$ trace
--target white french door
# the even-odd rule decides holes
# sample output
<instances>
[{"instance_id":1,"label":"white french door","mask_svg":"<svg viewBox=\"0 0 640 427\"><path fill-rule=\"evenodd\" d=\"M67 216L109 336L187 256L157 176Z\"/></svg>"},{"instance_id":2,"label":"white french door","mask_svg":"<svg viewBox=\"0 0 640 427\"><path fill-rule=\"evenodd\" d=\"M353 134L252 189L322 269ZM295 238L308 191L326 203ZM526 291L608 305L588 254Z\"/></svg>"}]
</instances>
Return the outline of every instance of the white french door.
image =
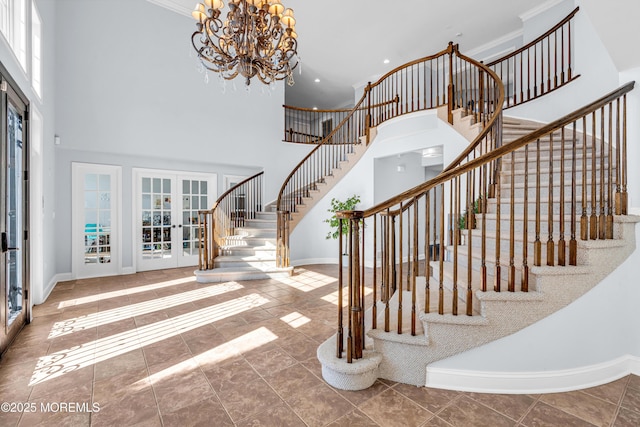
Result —
<instances>
[{"instance_id":1,"label":"white french door","mask_svg":"<svg viewBox=\"0 0 640 427\"><path fill-rule=\"evenodd\" d=\"M73 254L72 268L74 276L78 278L114 275L121 273L121 241L120 222L121 210L120 203L121 167L108 165L73 163L72 168L73 196L72 225L72 248Z\"/></svg>"},{"instance_id":2,"label":"white french door","mask_svg":"<svg viewBox=\"0 0 640 427\"><path fill-rule=\"evenodd\" d=\"M181 173L162 171L135 169L134 174L136 189L134 194L136 210L134 224L137 270L141 271L197 265L199 248L198 229L198 211L209 209L216 197L216 174Z\"/></svg>"}]
</instances>

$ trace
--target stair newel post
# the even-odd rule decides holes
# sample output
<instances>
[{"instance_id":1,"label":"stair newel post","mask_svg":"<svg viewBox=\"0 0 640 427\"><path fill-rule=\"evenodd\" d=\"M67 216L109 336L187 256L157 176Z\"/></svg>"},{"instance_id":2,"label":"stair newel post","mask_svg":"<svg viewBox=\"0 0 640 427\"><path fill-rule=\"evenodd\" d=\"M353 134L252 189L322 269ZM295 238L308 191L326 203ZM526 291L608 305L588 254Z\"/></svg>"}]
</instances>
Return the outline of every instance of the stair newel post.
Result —
<instances>
[{"instance_id":1,"label":"stair newel post","mask_svg":"<svg viewBox=\"0 0 640 427\"><path fill-rule=\"evenodd\" d=\"M290 234L290 218L291 220L290 212L285 212L284 219L284 263L283 267L290 267L290 240L289 242Z\"/></svg>"},{"instance_id":2,"label":"stair newel post","mask_svg":"<svg viewBox=\"0 0 640 427\"><path fill-rule=\"evenodd\" d=\"M577 265L577 255L576 226L576 214L577 216L576 207L577 207L576 182L577 143L577 124L574 120L573 124L572 151L572 168L571 191L571 212L570 216L571 226L571 233L569 245L569 265L573 266Z\"/></svg>"},{"instance_id":3,"label":"stair newel post","mask_svg":"<svg viewBox=\"0 0 640 427\"><path fill-rule=\"evenodd\" d=\"M344 220L348 221L347 247L349 248L347 271L347 362L352 364L354 352L353 312L352 310L354 301L353 300L353 260L354 254L352 246L352 231L351 229L352 225L347 212L343 212L335 214L340 220L340 225L342 225ZM342 231L339 236L342 237Z\"/></svg>"},{"instance_id":4,"label":"stair newel post","mask_svg":"<svg viewBox=\"0 0 640 427\"><path fill-rule=\"evenodd\" d=\"M620 100L619 97L616 101L616 149L615 153L616 155L616 177L615 182L616 186L615 203L615 215L622 215L622 206L621 201L622 197L621 188L621 138L620 129L621 125L620 114Z\"/></svg>"},{"instance_id":5,"label":"stair newel post","mask_svg":"<svg viewBox=\"0 0 640 427\"><path fill-rule=\"evenodd\" d=\"M277 244L276 248L277 254L277 268L284 268L289 266L289 219L290 213L287 211L278 211L277 218Z\"/></svg>"},{"instance_id":6,"label":"stair newel post","mask_svg":"<svg viewBox=\"0 0 640 427\"><path fill-rule=\"evenodd\" d=\"M360 269L358 284L359 282L360 301L360 305L362 308L360 315L360 329L361 333L360 338L360 347L363 351L365 347L365 308L366 304L365 293L365 285L366 281L365 270L365 236L364 229L365 225L364 218L364 213L362 213L359 220L357 222L358 232L360 235L360 248L358 264ZM375 282L371 285L375 288ZM375 306L375 298L373 302Z\"/></svg>"},{"instance_id":7,"label":"stair newel post","mask_svg":"<svg viewBox=\"0 0 640 427\"><path fill-rule=\"evenodd\" d=\"M198 214L198 269L203 270L203 257L204 249L202 245L206 243L206 239L203 243L203 230L202 211L199 211Z\"/></svg>"},{"instance_id":8,"label":"stair newel post","mask_svg":"<svg viewBox=\"0 0 640 427\"><path fill-rule=\"evenodd\" d=\"M211 259L214 259L214 254L209 254L212 243L211 241L214 237L213 230L210 230L208 224L209 215L206 211L204 214L204 249L205 265L205 269L212 268L212 264Z\"/></svg>"},{"instance_id":9,"label":"stair newel post","mask_svg":"<svg viewBox=\"0 0 640 427\"><path fill-rule=\"evenodd\" d=\"M338 268L338 327L337 336L336 334L337 341L336 345L338 358L342 358L342 354L344 350L344 337L343 314L343 290L344 286L343 269L343 219L339 218L339 252L338 261L339 259Z\"/></svg>"},{"instance_id":10,"label":"stair newel post","mask_svg":"<svg viewBox=\"0 0 640 427\"><path fill-rule=\"evenodd\" d=\"M348 277L348 303L349 311L347 345L348 362L351 363L353 358L358 359L362 358L364 339L363 320L364 314L362 292L361 287L363 286L360 273L360 225L363 219L363 211L347 211L341 213L342 218L348 220L348 244L349 250Z\"/></svg>"},{"instance_id":11,"label":"stair newel post","mask_svg":"<svg viewBox=\"0 0 640 427\"><path fill-rule=\"evenodd\" d=\"M627 172L628 174L627 165L627 98L626 93L623 97L622 131L622 145L621 176L622 185L621 202L621 215L628 215L628 203L627 180Z\"/></svg>"},{"instance_id":12,"label":"stair newel post","mask_svg":"<svg viewBox=\"0 0 640 427\"><path fill-rule=\"evenodd\" d=\"M453 42L450 41L448 47L449 62L448 67L448 81L447 98L448 96L447 105L447 112L448 122L453 125L453 117L452 113L453 109L454 95L453 78L454 80L453 71L453 59L454 47Z\"/></svg>"},{"instance_id":13,"label":"stair newel post","mask_svg":"<svg viewBox=\"0 0 640 427\"><path fill-rule=\"evenodd\" d=\"M216 224L218 222L216 217L217 209L214 208L207 213L206 217L210 219L210 230L208 234L209 243L205 247L207 252L209 252L209 257L208 268L213 270L214 266L214 259L220 255L220 246L216 237L216 233L219 233L220 226Z\"/></svg>"}]
</instances>

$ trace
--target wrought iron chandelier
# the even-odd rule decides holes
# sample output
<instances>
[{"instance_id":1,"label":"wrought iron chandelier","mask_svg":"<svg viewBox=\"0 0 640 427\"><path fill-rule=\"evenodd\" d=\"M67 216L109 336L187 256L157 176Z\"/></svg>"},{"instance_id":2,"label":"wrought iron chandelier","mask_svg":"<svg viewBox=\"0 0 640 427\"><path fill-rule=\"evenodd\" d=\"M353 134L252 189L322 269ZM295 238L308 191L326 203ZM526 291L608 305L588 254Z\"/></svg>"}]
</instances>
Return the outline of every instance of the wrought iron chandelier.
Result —
<instances>
[{"instance_id":1,"label":"wrought iron chandelier","mask_svg":"<svg viewBox=\"0 0 640 427\"><path fill-rule=\"evenodd\" d=\"M229 0L229 10L224 21L221 16L224 5L223 0L204 0L203 4L199 2L191 15L197 20L197 29L192 36L192 44L205 68L218 73L225 79L233 79L239 74L246 79L245 84L249 85L252 77L256 76L262 82L267 85L279 80L287 79L289 86L294 84L292 72L298 64L297 47L297 35L295 31L295 20L292 9L283 7L281 0Z\"/></svg>"}]
</instances>

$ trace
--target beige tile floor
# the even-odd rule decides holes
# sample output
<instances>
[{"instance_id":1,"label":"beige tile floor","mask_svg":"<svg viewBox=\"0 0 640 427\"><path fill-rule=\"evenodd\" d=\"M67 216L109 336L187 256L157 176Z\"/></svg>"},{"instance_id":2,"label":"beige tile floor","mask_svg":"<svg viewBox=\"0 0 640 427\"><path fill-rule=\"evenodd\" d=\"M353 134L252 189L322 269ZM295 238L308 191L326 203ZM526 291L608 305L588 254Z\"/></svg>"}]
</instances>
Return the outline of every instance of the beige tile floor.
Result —
<instances>
[{"instance_id":1,"label":"beige tile floor","mask_svg":"<svg viewBox=\"0 0 640 427\"><path fill-rule=\"evenodd\" d=\"M333 389L323 381L315 354L318 344L334 333L336 266L309 266L297 269L291 279L202 284L195 283L191 268L141 273L133 275L59 283L45 303L34 308L34 321L26 327L0 361L0 402L10 402L0 410L0 426L386 426L640 426L640 377L628 376L611 383L582 391L540 395L495 395L447 391L380 381L366 391L346 392Z\"/></svg>"}]
</instances>

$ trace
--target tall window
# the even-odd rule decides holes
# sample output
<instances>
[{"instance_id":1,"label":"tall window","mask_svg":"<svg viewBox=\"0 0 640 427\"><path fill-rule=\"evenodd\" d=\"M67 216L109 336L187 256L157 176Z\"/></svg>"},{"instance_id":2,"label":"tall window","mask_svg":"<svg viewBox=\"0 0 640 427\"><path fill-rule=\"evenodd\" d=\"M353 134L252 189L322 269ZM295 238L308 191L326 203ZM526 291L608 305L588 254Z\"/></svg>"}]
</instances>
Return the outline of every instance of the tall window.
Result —
<instances>
[{"instance_id":1,"label":"tall window","mask_svg":"<svg viewBox=\"0 0 640 427\"><path fill-rule=\"evenodd\" d=\"M32 33L32 60L31 64L32 74L32 86L37 95L42 98L42 64L41 60L42 50L42 25L40 16L35 4L35 2L32 2L32 12L31 17L32 21L32 25L31 29Z\"/></svg>"},{"instance_id":2,"label":"tall window","mask_svg":"<svg viewBox=\"0 0 640 427\"><path fill-rule=\"evenodd\" d=\"M10 32L10 25L11 21L10 16L10 0L0 0L0 32L8 39L8 35Z\"/></svg>"},{"instance_id":3,"label":"tall window","mask_svg":"<svg viewBox=\"0 0 640 427\"><path fill-rule=\"evenodd\" d=\"M12 49L23 69L26 70L26 32L27 28L26 21L26 0L0 0L0 30Z\"/></svg>"}]
</instances>

